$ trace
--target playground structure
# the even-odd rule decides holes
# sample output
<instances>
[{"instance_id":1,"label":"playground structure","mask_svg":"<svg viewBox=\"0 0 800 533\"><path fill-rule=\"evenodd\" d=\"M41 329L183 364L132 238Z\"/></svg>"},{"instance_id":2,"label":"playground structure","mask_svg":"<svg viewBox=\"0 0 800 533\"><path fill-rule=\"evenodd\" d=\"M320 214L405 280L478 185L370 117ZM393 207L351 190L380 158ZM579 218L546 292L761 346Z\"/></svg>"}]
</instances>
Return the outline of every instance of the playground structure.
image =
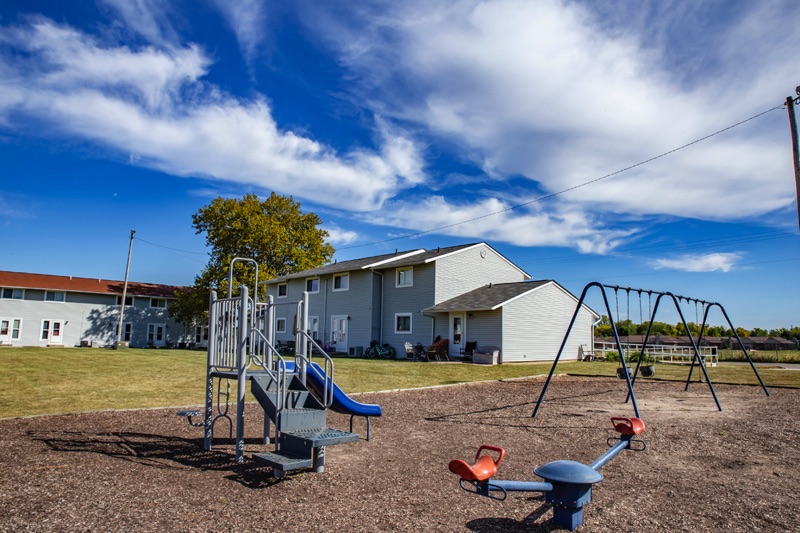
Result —
<instances>
[{"instance_id":1,"label":"playground structure","mask_svg":"<svg viewBox=\"0 0 800 533\"><path fill-rule=\"evenodd\" d=\"M548 463L535 469L534 473L544 480L540 482L499 480L493 479L506 453L504 449L496 446L481 445L476 454L475 462L471 465L460 459L454 459L449 464L449 470L459 476L459 485L463 490L479 495L504 501L509 492L543 492L546 502L553 504L553 521L556 525L573 531L583 523L583 506L591 502L592 485L605 479L598 470L623 450L642 451L647 448L644 441L632 438L644 432L645 428L644 422L638 418L613 417L611 421L620 436L616 444L610 445L616 439L610 438L606 441L611 447L590 465L568 460L559 460ZM500 492L500 496L494 496L491 492ZM495 452L497 457L487 453L481 452Z\"/></svg>"},{"instance_id":2,"label":"playground structure","mask_svg":"<svg viewBox=\"0 0 800 533\"><path fill-rule=\"evenodd\" d=\"M616 347L621 359L621 374L626 380L628 391L626 402L630 399L636 418L640 415L634 392L634 385L647 349L656 315L662 298L666 297L672 301L691 342L691 363L684 390L688 391L695 365L699 366L719 411L723 410L715 391L699 348L707 322L710 310L715 307L721 311L735 337L736 341L746 357L765 394L769 397L770 394L740 338L727 313L721 304L684 296L679 296L672 293L612 285L605 285L598 282L591 282L585 286L577 303L575 311L564 336L560 347L531 416L536 417L576 319L590 289L595 287L600 289L611 327ZM625 291L628 299L628 316L630 312L630 293L635 292L639 297L640 319L642 312L642 294L647 293L649 304L653 295L657 295L651 311L647 331L637 358L635 371L629 372L625 359L625 353L610 307L606 289L614 289L618 320L619 316L617 295L620 290ZM697 340L692 336L680 305L681 301L695 304L696 313L699 305L703 307L703 318Z\"/></svg>"},{"instance_id":3,"label":"playground structure","mask_svg":"<svg viewBox=\"0 0 800 533\"><path fill-rule=\"evenodd\" d=\"M275 304L270 296L266 302L259 302L257 296L258 266L253 259L235 258L230 264L227 298L218 298L215 291L211 292L209 310L209 334L204 411L182 411L177 414L186 417L191 425L204 427L204 450L211 450L216 424L222 420L228 421L230 439L235 426L235 462L244 462L244 429L246 384L250 382L252 393L264 411L263 445L274 444L273 451L253 454L253 461L272 467L276 477L283 477L287 471L312 467L315 472L323 472L325 463L325 447L359 441L360 436L352 431L354 417L364 417L367 422L367 441L371 435L370 417L382 415L380 405L356 403L334 383L334 363L330 356L313 339L309 333L308 309L309 305L308 293L304 292L301 301ZM297 310L297 326L295 330L295 351L291 358L280 353L275 344L275 308L279 305L295 305ZM255 264L255 281L252 299L248 287L242 285L240 296L232 297L234 265L237 261ZM328 409L351 415L349 432L327 427L326 414ZM236 381L236 423L229 414L231 381ZM315 353L320 354L321 364L312 360ZM202 424L193 420L203 414Z\"/></svg>"}]
</instances>

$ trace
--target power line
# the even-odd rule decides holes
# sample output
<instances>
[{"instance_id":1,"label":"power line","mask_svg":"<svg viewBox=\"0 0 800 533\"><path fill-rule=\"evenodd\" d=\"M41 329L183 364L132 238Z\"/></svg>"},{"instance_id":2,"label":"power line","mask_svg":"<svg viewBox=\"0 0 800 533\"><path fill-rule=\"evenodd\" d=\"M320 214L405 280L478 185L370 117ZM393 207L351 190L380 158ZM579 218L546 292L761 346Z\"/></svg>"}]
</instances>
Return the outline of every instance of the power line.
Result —
<instances>
[{"instance_id":1,"label":"power line","mask_svg":"<svg viewBox=\"0 0 800 533\"><path fill-rule=\"evenodd\" d=\"M170 250L178 252L193 254L198 255L203 255L207 256L209 252L197 252L179 249L151 242L137 237L135 239L144 243L161 248Z\"/></svg>"},{"instance_id":2,"label":"power line","mask_svg":"<svg viewBox=\"0 0 800 533\"><path fill-rule=\"evenodd\" d=\"M438 227L367 243L342 247L338 250L343 250L376 245L394 241L416 237L473 222L546 200L601 181L662 158L716 136L776 110L782 109L786 106L784 104L769 109L717 131L683 145L629 166L602 176L556 192L538 197L526 202L513 205L503 209L468 219Z\"/></svg>"}]
</instances>

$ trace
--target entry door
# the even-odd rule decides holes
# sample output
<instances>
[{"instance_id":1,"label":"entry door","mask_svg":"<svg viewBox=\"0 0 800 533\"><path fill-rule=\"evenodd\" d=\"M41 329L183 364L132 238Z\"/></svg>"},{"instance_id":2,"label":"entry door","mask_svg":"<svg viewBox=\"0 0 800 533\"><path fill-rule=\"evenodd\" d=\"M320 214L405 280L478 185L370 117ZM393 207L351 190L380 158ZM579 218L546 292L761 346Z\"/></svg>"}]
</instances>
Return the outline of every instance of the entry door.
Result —
<instances>
[{"instance_id":1,"label":"entry door","mask_svg":"<svg viewBox=\"0 0 800 533\"><path fill-rule=\"evenodd\" d=\"M165 324L148 324L148 345L157 346L165 346Z\"/></svg>"},{"instance_id":2,"label":"entry door","mask_svg":"<svg viewBox=\"0 0 800 533\"><path fill-rule=\"evenodd\" d=\"M332 322L331 326L332 338L331 340L336 352L341 352L348 353L348 317L345 315L336 315L331 317Z\"/></svg>"},{"instance_id":3,"label":"entry door","mask_svg":"<svg viewBox=\"0 0 800 533\"><path fill-rule=\"evenodd\" d=\"M450 318L449 339L450 337L449 348L449 354L452 356L456 356L460 355L461 351L464 347L466 335L465 328L465 317L464 313L451 313Z\"/></svg>"},{"instance_id":4,"label":"entry door","mask_svg":"<svg viewBox=\"0 0 800 533\"><path fill-rule=\"evenodd\" d=\"M5 342L9 342L11 338L11 320L7 319L2 319L0 322L0 343ZM19 322L16 319L15 322Z\"/></svg>"}]
</instances>

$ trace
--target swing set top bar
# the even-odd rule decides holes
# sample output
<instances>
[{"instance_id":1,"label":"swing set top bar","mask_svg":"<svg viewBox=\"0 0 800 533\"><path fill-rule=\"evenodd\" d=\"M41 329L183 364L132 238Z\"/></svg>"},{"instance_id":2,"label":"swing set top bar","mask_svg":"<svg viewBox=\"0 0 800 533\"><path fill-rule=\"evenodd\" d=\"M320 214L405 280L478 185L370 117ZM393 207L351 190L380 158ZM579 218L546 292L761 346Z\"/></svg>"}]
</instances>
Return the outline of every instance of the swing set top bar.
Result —
<instances>
[{"instance_id":1,"label":"swing set top bar","mask_svg":"<svg viewBox=\"0 0 800 533\"><path fill-rule=\"evenodd\" d=\"M604 288L612 289L616 291L621 290L628 292L635 292L639 294L645 293L649 295L659 295L663 296L668 295L673 296L679 301L684 300L688 302L693 302L705 305L715 305L715 302L711 302L700 299L675 294L668 291L660 291L623 286L606 284L600 284Z\"/></svg>"}]
</instances>

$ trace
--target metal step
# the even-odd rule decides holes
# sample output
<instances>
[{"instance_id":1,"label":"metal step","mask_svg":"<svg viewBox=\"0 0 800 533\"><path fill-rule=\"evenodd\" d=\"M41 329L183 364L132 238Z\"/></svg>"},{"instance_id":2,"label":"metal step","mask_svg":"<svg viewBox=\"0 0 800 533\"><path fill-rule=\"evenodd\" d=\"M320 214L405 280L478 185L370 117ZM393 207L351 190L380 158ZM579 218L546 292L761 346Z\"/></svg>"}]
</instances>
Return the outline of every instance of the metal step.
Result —
<instances>
[{"instance_id":1,"label":"metal step","mask_svg":"<svg viewBox=\"0 0 800 533\"><path fill-rule=\"evenodd\" d=\"M310 448L358 442L361 439L359 434L349 432L327 427L317 427L304 429L285 431L280 434L282 449L284 444L289 442Z\"/></svg>"},{"instance_id":2,"label":"metal step","mask_svg":"<svg viewBox=\"0 0 800 533\"><path fill-rule=\"evenodd\" d=\"M275 472L276 477L282 477L285 472L292 470L307 468L311 467L314 461L309 457L301 457L285 452L266 452L253 454L253 460L258 463L272 467Z\"/></svg>"}]
</instances>

